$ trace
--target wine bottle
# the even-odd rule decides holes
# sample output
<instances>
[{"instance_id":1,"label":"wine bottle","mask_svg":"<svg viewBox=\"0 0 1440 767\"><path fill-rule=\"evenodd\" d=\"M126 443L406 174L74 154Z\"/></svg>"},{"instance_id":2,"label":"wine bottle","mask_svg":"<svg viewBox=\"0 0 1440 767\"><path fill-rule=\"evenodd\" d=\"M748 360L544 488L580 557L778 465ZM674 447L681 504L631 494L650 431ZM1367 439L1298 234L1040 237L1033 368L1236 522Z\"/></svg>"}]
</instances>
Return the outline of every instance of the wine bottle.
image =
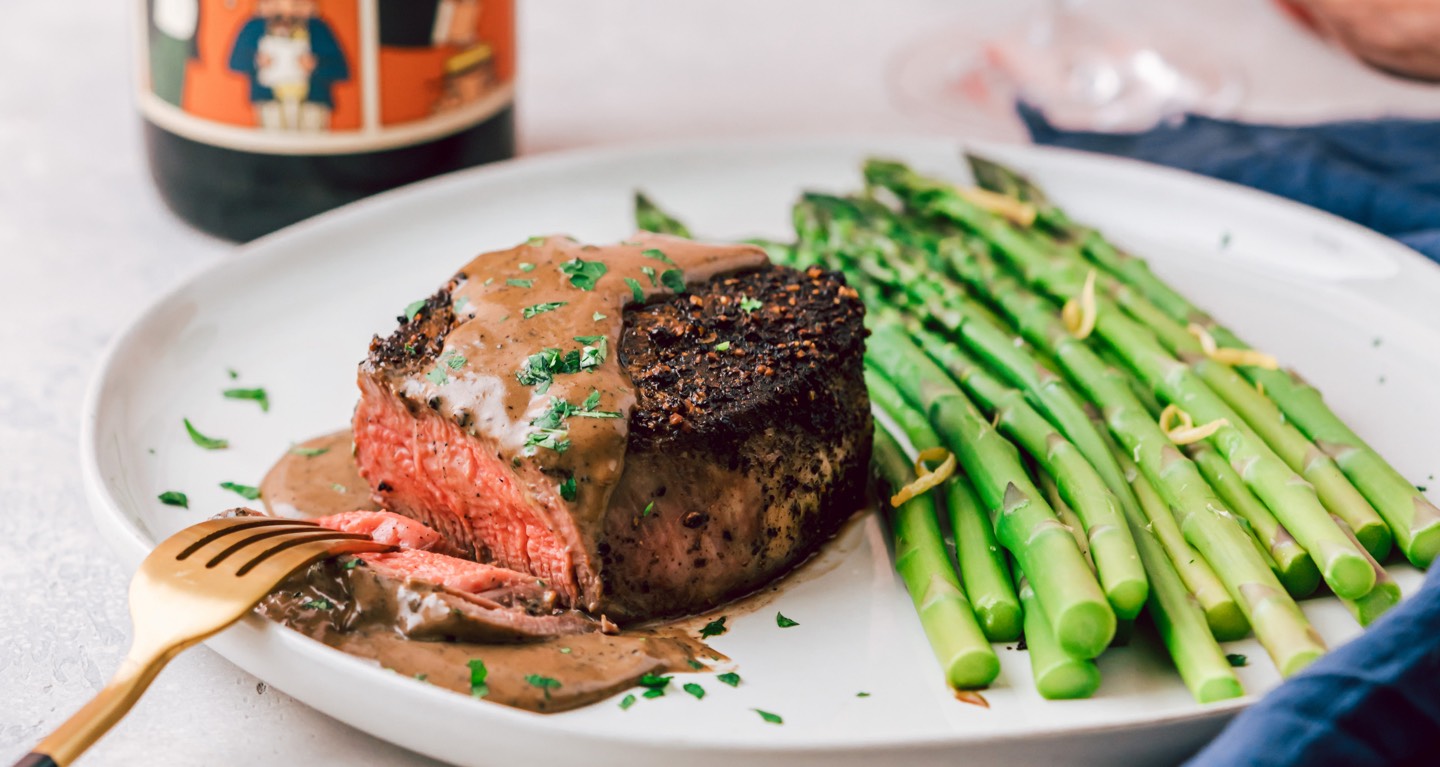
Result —
<instances>
[{"instance_id":1,"label":"wine bottle","mask_svg":"<svg viewBox=\"0 0 1440 767\"><path fill-rule=\"evenodd\" d=\"M513 156L514 0L146 0L139 55L138 96L151 172L165 203L182 218L206 232L243 242L361 197L440 173Z\"/></svg>"}]
</instances>

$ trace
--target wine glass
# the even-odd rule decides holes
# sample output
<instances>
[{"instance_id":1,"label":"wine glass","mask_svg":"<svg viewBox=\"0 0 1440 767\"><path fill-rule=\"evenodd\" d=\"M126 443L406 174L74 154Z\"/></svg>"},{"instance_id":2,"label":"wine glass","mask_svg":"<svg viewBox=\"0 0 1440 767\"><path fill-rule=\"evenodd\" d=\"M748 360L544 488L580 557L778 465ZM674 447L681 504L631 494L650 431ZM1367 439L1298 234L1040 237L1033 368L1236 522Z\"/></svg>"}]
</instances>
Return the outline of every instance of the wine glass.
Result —
<instances>
[{"instance_id":1,"label":"wine glass","mask_svg":"<svg viewBox=\"0 0 1440 767\"><path fill-rule=\"evenodd\" d=\"M1203 45L1179 45L1133 18L1121 18L1116 10L1103 14L1083 0L1046 0L1035 14L1001 34L990 36L971 27L944 29L909 46L896 60L891 73L892 92L905 110L945 121L976 137L1014 139L1025 136L1014 106L1020 101L1038 110L1049 123L1063 129L1110 132L1143 130L1191 111L1219 117L1235 111L1245 91L1239 72L1219 61L1205 59ZM1190 40L1204 40L1204 36L1191 30Z\"/></svg>"}]
</instances>

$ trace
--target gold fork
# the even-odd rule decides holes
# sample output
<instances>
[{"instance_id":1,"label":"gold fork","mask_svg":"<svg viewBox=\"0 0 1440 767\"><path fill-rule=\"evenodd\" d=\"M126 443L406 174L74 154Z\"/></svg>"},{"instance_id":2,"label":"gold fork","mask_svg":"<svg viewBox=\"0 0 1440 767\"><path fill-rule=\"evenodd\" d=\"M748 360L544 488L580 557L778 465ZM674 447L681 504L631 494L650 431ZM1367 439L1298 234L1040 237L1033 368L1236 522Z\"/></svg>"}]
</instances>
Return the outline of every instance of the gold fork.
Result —
<instances>
[{"instance_id":1,"label":"gold fork","mask_svg":"<svg viewBox=\"0 0 1440 767\"><path fill-rule=\"evenodd\" d=\"M160 543L142 562L131 583L129 598L134 634L131 646L114 678L94 698L19 761L14 767L62 767L72 762L125 715L164 666L179 653L239 620L289 575L322 558L339 554L388 551L395 547L377 543L367 535L334 531L305 521L250 516L209 520L184 529Z\"/></svg>"}]
</instances>

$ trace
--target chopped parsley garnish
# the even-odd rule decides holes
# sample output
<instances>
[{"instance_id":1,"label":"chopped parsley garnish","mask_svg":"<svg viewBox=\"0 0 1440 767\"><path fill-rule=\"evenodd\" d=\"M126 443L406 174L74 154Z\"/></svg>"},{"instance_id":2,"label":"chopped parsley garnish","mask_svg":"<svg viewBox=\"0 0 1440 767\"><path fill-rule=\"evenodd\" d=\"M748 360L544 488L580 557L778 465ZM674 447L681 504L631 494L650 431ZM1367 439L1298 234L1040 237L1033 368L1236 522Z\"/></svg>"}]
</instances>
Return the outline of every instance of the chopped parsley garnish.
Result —
<instances>
[{"instance_id":1,"label":"chopped parsley garnish","mask_svg":"<svg viewBox=\"0 0 1440 767\"><path fill-rule=\"evenodd\" d=\"M535 263L526 262L522 262L518 264L518 268L523 272L527 273L533 271L536 267Z\"/></svg>"},{"instance_id":2,"label":"chopped parsley garnish","mask_svg":"<svg viewBox=\"0 0 1440 767\"><path fill-rule=\"evenodd\" d=\"M647 699L652 699L664 696L665 694L664 689L658 688L653 688L651 689L647 689L641 696Z\"/></svg>"},{"instance_id":3,"label":"chopped parsley garnish","mask_svg":"<svg viewBox=\"0 0 1440 767\"><path fill-rule=\"evenodd\" d=\"M691 669L696 670L702 670L705 668L704 664L692 658L693 659L687 659L687 664Z\"/></svg>"},{"instance_id":4,"label":"chopped parsley garnish","mask_svg":"<svg viewBox=\"0 0 1440 767\"><path fill-rule=\"evenodd\" d=\"M741 681L741 677L737 673L731 672L728 672L717 675L716 679L719 681L732 687L738 687Z\"/></svg>"},{"instance_id":5,"label":"chopped parsley garnish","mask_svg":"<svg viewBox=\"0 0 1440 767\"><path fill-rule=\"evenodd\" d=\"M778 725L783 724L783 718L777 714L756 708L757 709L753 709L765 722Z\"/></svg>"},{"instance_id":6,"label":"chopped parsley garnish","mask_svg":"<svg viewBox=\"0 0 1440 767\"><path fill-rule=\"evenodd\" d=\"M601 396L598 390L592 389L592 392L587 397L582 404L582 408L587 411L594 410L599 404Z\"/></svg>"},{"instance_id":7,"label":"chopped parsley garnish","mask_svg":"<svg viewBox=\"0 0 1440 767\"><path fill-rule=\"evenodd\" d=\"M418 681L424 682L428 680L428 674L422 672L415 674L414 679Z\"/></svg>"},{"instance_id":8,"label":"chopped parsley garnish","mask_svg":"<svg viewBox=\"0 0 1440 767\"><path fill-rule=\"evenodd\" d=\"M225 390L221 393L225 398L247 400L252 400L258 403L263 413L269 411L269 401L267 391L263 388L234 388Z\"/></svg>"},{"instance_id":9,"label":"chopped parsley garnish","mask_svg":"<svg viewBox=\"0 0 1440 767\"><path fill-rule=\"evenodd\" d=\"M642 286L639 281L633 278L628 277L623 281L630 287L634 301L638 303L643 303L645 297Z\"/></svg>"},{"instance_id":10,"label":"chopped parsley garnish","mask_svg":"<svg viewBox=\"0 0 1440 767\"><path fill-rule=\"evenodd\" d=\"M202 448L209 450L216 450L228 448L229 444L226 439L208 437L198 431L191 423L188 419L182 419L186 430L193 443Z\"/></svg>"},{"instance_id":11,"label":"chopped parsley garnish","mask_svg":"<svg viewBox=\"0 0 1440 767\"><path fill-rule=\"evenodd\" d=\"M639 686L647 688L646 697L658 697L664 694L664 689L672 682L672 677L650 673L646 673L636 682Z\"/></svg>"},{"instance_id":12,"label":"chopped parsley garnish","mask_svg":"<svg viewBox=\"0 0 1440 767\"><path fill-rule=\"evenodd\" d=\"M443 366L438 365L430 371L426 373L425 378L435 385L442 385L448 382L449 377Z\"/></svg>"},{"instance_id":13,"label":"chopped parsley garnish","mask_svg":"<svg viewBox=\"0 0 1440 767\"><path fill-rule=\"evenodd\" d=\"M786 628L800 625L798 622L788 618L781 613L777 612L776 619L777 626L781 628Z\"/></svg>"},{"instance_id":14,"label":"chopped parsley garnish","mask_svg":"<svg viewBox=\"0 0 1440 767\"><path fill-rule=\"evenodd\" d=\"M343 494L348 492L348 488L344 485L339 483L332 483L331 488L334 492L338 493Z\"/></svg>"},{"instance_id":15,"label":"chopped parsley garnish","mask_svg":"<svg viewBox=\"0 0 1440 767\"><path fill-rule=\"evenodd\" d=\"M426 379L438 386L449 382L449 370L460 370L469 360L456 352L452 352L440 359L435 367L425 375Z\"/></svg>"},{"instance_id":16,"label":"chopped parsley garnish","mask_svg":"<svg viewBox=\"0 0 1440 767\"><path fill-rule=\"evenodd\" d=\"M686 289L683 272L679 269L670 269L660 273L660 282L672 291L676 293L683 293Z\"/></svg>"},{"instance_id":17,"label":"chopped parsley garnish","mask_svg":"<svg viewBox=\"0 0 1440 767\"><path fill-rule=\"evenodd\" d=\"M857 692L856 697L859 698L867 698L871 696L870 692L860 691L862 692Z\"/></svg>"},{"instance_id":18,"label":"chopped parsley garnish","mask_svg":"<svg viewBox=\"0 0 1440 767\"><path fill-rule=\"evenodd\" d=\"M335 607L328 599L322 598L310 600L301 604L301 609L324 610L330 610Z\"/></svg>"},{"instance_id":19,"label":"chopped parsley garnish","mask_svg":"<svg viewBox=\"0 0 1440 767\"><path fill-rule=\"evenodd\" d=\"M292 446L289 451L292 454L305 457L315 457L329 452L330 448L318 448L299 446Z\"/></svg>"},{"instance_id":20,"label":"chopped parsley garnish","mask_svg":"<svg viewBox=\"0 0 1440 767\"><path fill-rule=\"evenodd\" d=\"M551 689L559 689L562 685L559 680L537 674L528 674L525 678L526 682L533 686L540 688L544 693L545 699L550 699Z\"/></svg>"},{"instance_id":21,"label":"chopped parsley garnish","mask_svg":"<svg viewBox=\"0 0 1440 767\"><path fill-rule=\"evenodd\" d=\"M714 346L714 350L721 352L727 351L730 349L731 345L729 341L722 341Z\"/></svg>"},{"instance_id":22,"label":"chopped parsley garnish","mask_svg":"<svg viewBox=\"0 0 1440 767\"><path fill-rule=\"evenodd\" d=\"M604 314L597 311L592 314L592 320L597 322L606 319L608 316Z\"/></svg>"},{"instance_id":23,"label":"chopped parsley garnish","mask_svg":"<svg viewBox=\"0 0 1440 767\"><path fill-rule=\"evenodd\" d=\"M546 303L540 303L525 307L522 311L522 316L527 319L532 318L540 314L555 310L565 305L568 302L548 302Z\"/></svg>"},{"instance_id":24,"label":"chopped parsley garnish","mask_svg":"<svg viewBox=\"0 0 1440 767\"><path fill-rule=\"evenodd\" d=\"M539 448L548 448L558 453L562 453L569 449L571 443L568 438L568 429L538 429L528 434L522 451L525 456L533 456Z\"/></svg>"},{"instance_id":25,"label":"chopped parsley garnish","mask_svg":"<svg viewBox=\"0 0 1440 767\"><path fill-rule=\"evenodd\" d=\"M407 321L413 321L415 317L426 304L426 300L422 299L409 303L404 310L404 315Z\"/></svg>"},{"instance_id":26,"label":"chopped parsley garnish","mask_svg":"<svg viewBox=\"0 0 1440 767\"><path fill-rule=\"evenodd\" d=\"M608 352L608 338L600 336L598 342L593 346L587 345L582 348L579 364L580 370L590 370L600 365L606 359Z\"/></svg>"},{"instance_id":27,"label":"chopped parsley garnish","mask_svg":"<svg viewBox=\"0 0 1440 767\"><path fill-rule=\"evenodd\" d=\"M684 684L682 688L684 691L699 699L703 699L706 693L703 687L693 682Z\"/></svg>"},{"instance_id":28,"label":"chopped parsley garnish","mask_svg":"<svg viewBox=\"0 0 1440 767\"><path fill-rule=\"evenodd\" d=\"M261 493L259 487L245 485L227 481L219 484L222 489L232 491L248 500L255 500L260 498Z\"/></svg>"},{"instance_id":29,"label":"chopped parsley garnish","mask_svg":"<svg viewBox=\"0 0 1440 767\"><path fill-rule=\"evenodd\" d=\"M461 312L469 303L469 298L462 296L452 304L452 310L456 313Z\"/></svg>"},{"instance_id":30,"label":"chopped parsley garnish","mask_svg":"<svg viewBox=\"0 0 1440 767\"><path fill-rule=\"evenodd\" d=\"M506 284L510 286L524 288L531 288L534 283L534 279L527 279L511 278L506 280Z\"/></svg>"},{"instance_id":31,"label":"chopped parsley garnish","mask_svg":"<svg viewBox=\"0 0 1440 767\"><path fill-rule=\"evenodd\" d=\"M606 339L606 336L600 335L591 335L589 336L577 336L573 337L575 341L588 345L595 344Z\"/></svg>"},{"instance_id":32,"label":"chopped parsley garnish","mask_svg":"<svg viewBox=\"0 0 1440 767\"><path fill-rule=\"evenodd\" d=\"M476 698L485 698L489 693L489 688L487 683L488 671L483 660L479 659L472 659L467 662L470 673L470 694Z\"/></svg>"},{"instance_id":33,"label":"chopped parsley garnish","mask_svg":"<svg viewBox=\"0 0 1440 767\"><path fill-rule=\"evenodd\" d=\"M657 272L653 267L647 266L643 266L640 268L642 273L646 275L649 280L652 287L658 286L658 276Z\"/></svg>"},{"instance_id":34,"label":"chopped parsley garnish","mask_svg":"<svg viewBox=\"0 0 1440 767\"><path fill-rule=\"evenodd\" d=\"M728 616L722 616L702 626L699 637L703 639L724 634L728 630L725 624Z\"/></svg>"},{"instance_id":35,"label":"chopped parsley garnish","mask_svg":"<svg viewBox=\"0 0 1440 767\"><path fill-rule=\"evenodd\" d=\"M644 508L642 512L642 517L649 517L653 512L655 503L652 499Z\"/></svg>"},{"instance_id":36,"label":"chopped parsley garnish","mask_svg":"<svg viewBox=\"0 0 1440 767\"><path fill-rule=\"evenodd\" d=\"M561 496L565 501L574 501L577 495L577 483L574 476L570 475L559 484L558 489Z\"/></svg>"},{"instance_id":37,"label":"chopped parsley garnish","mask_svg":"<svg viewBox=\"0 0 1440 767\"><path fill-rule=\"evenodd\" d=\"M739 305L741 310L748 314L762 307L764 305L761 301L745 296L741 296L740 304Z\"/></svg>"},{"instance_id":38,"label":"chopped parsley garnish","mask_svg":"<svg viewBox=\"0 0 1440 767\"><path fill-rule=\"evenodd\" d=\"M561 647L557 650L563 654L572 654L572 648L568 647Z\"/></svg>"},{"instance_id":39,"label":"chopped parsley garnish","mask_svg":"<svg viewBox=\"0 0 1440 767\"><path fill-rule=\"evenodd\" d=\"M627 710L633 706L637 701L636 695L631 694L626 694L619 703L619 707L622 711Z\"/></svg>"},{"instance_id":40,"label":"chopped parsley garnish","mask_svg":"<svg viewBox=\"0 0 1440 767\"><path fill-rule=\"evenodd\" d=\"M184 493L177 491L166 491L159 494L158 498L164 505L175 506L183 508L188 508L188 497Z\"/></svg>"},{"instance_id":41,"label":"chopped parsley garnish","mask_svg":"<svg viewBox=\"0 0 1440 767\"><path fill-rule=\"evenodd\" d=\"M528 456L534 455L537 449L543 447L562 453L570 447L568 427L565 422L572 417L607 418L621 418L619 411L606 411L594 409L599 405L600 396L598 390L592 390L591 394L579 408L563 399L552 398L549 408L529 423L535 429L527 435L523 453Z\"/></svg>"},{"instance_id":42,"label":"chopped parsley garnish","mask_svg":"<svg viewBox=\"0 0 1440 767\"><path fill-rule=\"evenodd\" d=\"M1248 665L1248 659L1246 655L1231 653L1226 655L1226 659L1232 667L1244 667Z\"/></svg>"},{"instance_id":43,"label":"chopped parsley garnish","mask_svg":"<svg viewBox=\"0 0 1440 767\"><path fill-rule=\"evenodd\" d=\"M661 250L652 248L642 251L641 255L645 257L663 262L669 264L674 265L675 262L672 260L664 253Z\"/></svg>"},{"instance_id":44,"label":"chopped parsley garnish","mask_svg":"<svg viewBox=\"0 0 1440 767\"><path fill-rule=\"evenodd\" d=\"M485 286L493 285L494 279L493 277L489 277L482 284Z\"/></svg>"},{"instance_id":45,"label":"chopped parsley garnish","mask_svg":"<svg viewBox=\"0 0 1440 767\"><path fill-rule=\"evenodd\" d=\"M527 239L525 244L533 247L544 243L548 237L545 236L532 236Z\"/></svg>"},{"instance_id":46,"label":"chopped parsley garnish","mask_svg":"<svg viewBox=\"0 0 1440 767\"><path fill-rule=\"evenodd\" d=\"M238 371L232 368L227 368L226 370L228 377L232 380L238 379L239 375Z\"/></svg>"},{"instance_id":47,"label":"chopped parsley garnish","mask_svg":"<svg viewBox=\"0 0 1440 767\"><path fill-rule=\"evenodd\" d=\"M361 565L363 561L357 557L354 557L345 562L342 569L348 570L352 570Z\"/></svg>"},{"instance_id":48,"label":"chopped parsley garnish","mask_svg":"<svg viewBox=\"0 0 1440 767\"><path fill-rule=\"evenodd\" d=\"M464 356L453 353L449 358L445 360L445 364L452 370L458 370L466 364L468 360Z\"/></svg>"},{"instance_id":49,"label":"chopped parsley garnish","mask_svg":"<svg viewBox=\"0 0 1440 767\"><path fill-rule=\"evenodd\" d=\"M561 272L569 276L571 285L582 290L593 291L599 279L607 273L608 267L601 261L585 261L577 257L560 265Z\"/></svg>"},{"instance_id":50,"label":"chopped parsley garnish","mask_svg":"<svg viewBox=\"0 0 1440 767\"><path fill-rule=\"evenodd\" d=\"M527 357L517 373L517 380L524 386L538 386L537 392L542 394L547 391L556 373L573 372L578 371L579 363L579 354L575 355L574 368L570 370L559 348L549 347Z\"/></svg>"}]
</instances>

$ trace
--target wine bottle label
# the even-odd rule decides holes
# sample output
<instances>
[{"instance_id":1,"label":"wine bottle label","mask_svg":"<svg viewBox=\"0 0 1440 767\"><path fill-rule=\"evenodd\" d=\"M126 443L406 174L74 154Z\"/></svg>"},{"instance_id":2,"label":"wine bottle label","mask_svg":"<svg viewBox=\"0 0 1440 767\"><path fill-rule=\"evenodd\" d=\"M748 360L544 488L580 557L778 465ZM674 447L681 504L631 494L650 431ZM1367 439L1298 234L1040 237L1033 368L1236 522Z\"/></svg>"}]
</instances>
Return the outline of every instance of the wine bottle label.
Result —
<instances>
[{"instance_id":1,"label":"wine bottle label","mask_svg":"<svg viewBox=\"0 0 1440 767\"><path fill-rule=\"evenodd\" d=\"M438 139L480 123L512 103L514 70L514 0L136 0L144 17L139 25L138 100L142 114L158 126L195 141L236 150L277 154L331 154L379 151Z\"/></svg>"}]
</instances>

